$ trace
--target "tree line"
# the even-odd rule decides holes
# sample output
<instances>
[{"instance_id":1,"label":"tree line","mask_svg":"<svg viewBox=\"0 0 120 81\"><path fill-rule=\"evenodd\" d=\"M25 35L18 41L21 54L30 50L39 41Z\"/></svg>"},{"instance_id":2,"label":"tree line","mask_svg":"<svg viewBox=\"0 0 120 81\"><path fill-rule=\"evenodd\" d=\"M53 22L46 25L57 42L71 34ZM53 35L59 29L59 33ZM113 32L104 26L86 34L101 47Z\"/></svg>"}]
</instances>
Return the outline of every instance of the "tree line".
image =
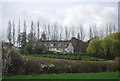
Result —
<instances>
[{"instance_id":1,"label":"tree line","mask_svg":"<svg viewBox=\"0 0 120 81\"><path fill-rule=\"evenodd\" d=\"M87 48L87 53L91 54L92 55L98 56L104 58L110 59L114 59L116 57L120 56L119 52L120 53L119 47L120 49L120 42L119 44L120 38L120 32L116 32L118 33L113 33L105 37L104 39L100 40L95 38L91 40Z\"/></svg>"},{"instance_id":2,"label":"tree line","mask_svg":"<svg viewBox=\"0 0 120 81\"><path fill-rule=\"evenodd\" d=\"M89 40L95 37L100 37L98 38L102 39L106 36L110 34L118 31L117 26L116 28L115 24L109 23L104 26L106 27L101 26L101 28L97 29L99 28L95 25L97 24L90 25L89 30L87 33L86 30L83 25L80 24L78 27L73 26L69 27L66 25L67 26L63 26L57 23L49 24L45 24L47 25L42 26L39 21L36 22L32 21L28 24L30 25L28 26L26 21L21 21L24 23L22 24L20 20L16 22L17 25L16 26L14 21L15 20L9 20L8 22L7 37L10 43L14 44L13 45L17 44L17 46L23 46L28 42L34 43L35 42L39 40L69 40L73 37L75 37L83 41L87 40L85 39ZM28 32L29 27L30 29Z\"/></svg>"}]
</instances>

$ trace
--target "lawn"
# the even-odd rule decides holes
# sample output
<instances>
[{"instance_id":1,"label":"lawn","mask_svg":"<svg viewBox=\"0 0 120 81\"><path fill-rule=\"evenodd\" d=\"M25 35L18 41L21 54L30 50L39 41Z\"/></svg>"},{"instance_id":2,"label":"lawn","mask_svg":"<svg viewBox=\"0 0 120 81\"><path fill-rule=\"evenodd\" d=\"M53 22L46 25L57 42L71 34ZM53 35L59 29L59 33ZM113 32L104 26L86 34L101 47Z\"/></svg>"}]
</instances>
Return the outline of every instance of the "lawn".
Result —
<instances>
[{"instance_id":1,"label":"lawn","mask_svg":"<svg viewBox=\"0 0 120 81\"><path fill-rule=\"evenodd\" d=\"M35 75L28 75L24 76L26 75L12 76L6 76L2 78L5 79L118 79L118 72L103 72L99 73L71 73L57 74L49 74Z\"/></svg>"}]
</instances>

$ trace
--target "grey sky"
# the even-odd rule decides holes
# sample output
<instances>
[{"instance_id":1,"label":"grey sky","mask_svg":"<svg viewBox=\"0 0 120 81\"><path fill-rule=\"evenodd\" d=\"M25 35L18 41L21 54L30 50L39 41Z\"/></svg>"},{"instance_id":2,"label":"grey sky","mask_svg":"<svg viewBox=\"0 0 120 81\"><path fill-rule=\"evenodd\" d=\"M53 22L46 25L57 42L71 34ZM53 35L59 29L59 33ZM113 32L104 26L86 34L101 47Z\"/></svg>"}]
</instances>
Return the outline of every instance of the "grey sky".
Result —
<instances>
[{"instance_id":1,"label":"grey sky","mask_svg":"<svg viewBox=\"0 0 120 81\"><path fill-rule=\"evenodd\" d=\"M79 26L80 24L84 25L84 27L86 30L87 32L89 25L93 24L97 24L97 27L101 27L103 24L111 22L116 24L117 26L118 20L117 22L118 14L118 3L116 2L82 2L72 1L72 0L68 2L66 0L62 2L58 0L58 2L50 2L46 0L42 2L7 2L2 3L2 22L3 26L2 30L4 37L3 35L3 39L7 40L6 39L6 34L8 22L8 20L14 20L17 26L19 18L22 22L25 20L26 20L28 24L29 24L31 20L35 21L39 20L41 24L45 24L52 23L56 22L63 25L63 26L68 25L69 27L73 25L75 26Z\"/></svg>"}]
</instances>

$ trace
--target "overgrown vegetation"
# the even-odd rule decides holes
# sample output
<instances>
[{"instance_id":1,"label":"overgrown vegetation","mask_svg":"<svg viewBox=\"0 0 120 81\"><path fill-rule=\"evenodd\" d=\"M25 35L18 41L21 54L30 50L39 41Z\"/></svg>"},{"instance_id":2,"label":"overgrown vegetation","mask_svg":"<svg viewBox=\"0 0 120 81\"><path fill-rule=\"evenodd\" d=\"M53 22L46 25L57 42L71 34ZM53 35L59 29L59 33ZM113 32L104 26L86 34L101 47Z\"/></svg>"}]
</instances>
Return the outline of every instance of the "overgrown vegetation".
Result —
<instances>
[{"instance_id":1,"label":"overgrown vegetation","mask_svg":"<svg viewBox=\"0 0 120 81\"><path fill-rule=\"evenodd\" d=\"M30 56L20 56L20 58L19 58L15 56L15 58L13 58L12 64L9 68L8 73L10 73L10 75L23 75L38 74L46 74L57 73L55 74L64 73L85 73L100 72L109 72L118 71L119 67L118 66L118 62L116 61L82 61L68 60L64 60L49 58L38 57Z\"/></svg>"}]
</instances>

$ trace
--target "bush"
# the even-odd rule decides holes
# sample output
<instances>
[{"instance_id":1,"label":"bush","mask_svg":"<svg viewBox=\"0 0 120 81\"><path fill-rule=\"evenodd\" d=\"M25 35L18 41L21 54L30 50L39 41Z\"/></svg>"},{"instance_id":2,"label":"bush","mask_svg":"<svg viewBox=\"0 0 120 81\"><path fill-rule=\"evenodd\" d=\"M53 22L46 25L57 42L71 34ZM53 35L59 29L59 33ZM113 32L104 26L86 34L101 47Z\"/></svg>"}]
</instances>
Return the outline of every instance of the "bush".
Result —
<instances>
[{"instance_id":1,"label":"bush","mask_svg":"<svg viewBox=\"0 0 120 81\"><path fill-rule=\"evenodd\" d=\"M22 69L23 63L22 59L19 55L20 51L19 53L19 48L15 47L16 46L11 46L7 45L7 43L4 42L1 43L3 43L2 46L2 73L3 77L5 75L17 75L15 74L19 75L17 74L22 74ZM12 43L8 43L9 44L10 44Z\"/></svg>"},{"instance_id":2,"label":"bush","mask_svg":"<svg viewBox=\"0 0 120 81\"><path fill-rule=\"evenodd\" d=\"M29 43L25 45L24 49L27 54L33 54L33 47L31 43Z\"/></svg>"},{"instance_id":3,"label":"bush","mask_svg":"<svg viewBox=\"0 0 120 81\"><path fill-rule=\"evenodd\" d=\"M17 75L24 74L24 68L23 67L24 63L22 57L18 55L15 53L11 53L11 66L9 66L8 70L8 74L11 75Z\"/></svg>"},{"instance_id":4,"label":"bush","mask_svg":"<svg viewBox=\"0 0 120 81\"><path fill-rule=\"evenodd\" d=\"M35 45L35 46L30 43L29 43L25 45L24 50L21 51L25 51L26 54L42 54L43 52L46 48L43 44L41 44Z\"/></svg>"},{"instance_id":5,"label":"bush","mask_svg":"<svg viewBox=\"0 0 120 81\"><path fill-rule=\"evenodd\" d=\"M35 55L36 54L42 54L43 52L46 48L43 44L39 44L41 45L36 45L34 48Z\"/></svg>"}]
</instances>

